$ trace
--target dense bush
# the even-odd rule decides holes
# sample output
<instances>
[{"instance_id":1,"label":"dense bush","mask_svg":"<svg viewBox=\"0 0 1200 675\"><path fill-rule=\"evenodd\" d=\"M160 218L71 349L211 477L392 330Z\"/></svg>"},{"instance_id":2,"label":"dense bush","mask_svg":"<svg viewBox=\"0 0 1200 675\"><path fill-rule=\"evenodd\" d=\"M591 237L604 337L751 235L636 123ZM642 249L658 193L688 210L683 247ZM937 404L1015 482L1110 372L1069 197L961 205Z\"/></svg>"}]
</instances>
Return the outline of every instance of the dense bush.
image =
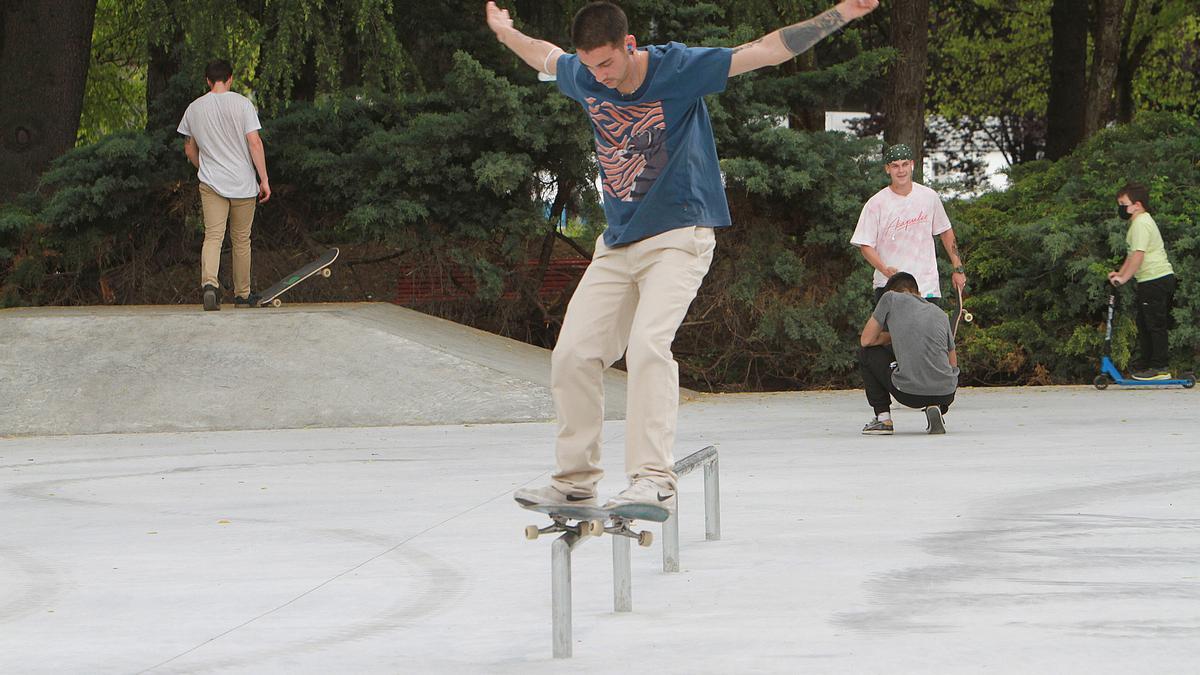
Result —
<instances>
[{"instance_id":1,"label":"dense bush","mask_svg":"<svg viewBox=\"0 0 1200 675\"><path fill-rule=\"evenodd\" d=\"M382 241L414 264L456 263L475 275L476 299L435 309L447 316L549 346L564 307L528 296L504 300L500 294L556 236L545 212L547 201L598 222L590 129L578 106L545 86L517 86L460 52L440 89L383 98L340 99L294 106L283 116L263 121L275 199L262 208L256 226L256 247ZM685 380L694 386L722 390L858 385L854 362L859 330L870 310L870 268L848 241L866 198L886 184L877 142L840 134L799 132L779 126L808 73L796 73L794 87L779 85L783 78L741 77L710 104L736 226L721 233L712 270L675 346ZM1195 368L1200 354L1200 228L1200 124L1189 118L1144 113L1135 124L1104 131L1063 161L1020 166L1008 190L948 205L970 275L968 307L978 319L959 333L965 383L1034 383L1090 381L1101 349L1106 275L1124 256L1124 223L1114 216L1115 189L1129 179L1150 185L1154 210L1180 280L1171 345L1175 368ZM0 208L0 302L11 305L139 301L142 281L171 264L195 264L202 232L193 173L182 156L178 135L164 133L120 133L65 155L43 179L40 189ZM819 76L827 87L851 90L879 66L880 53L867 53ZM1123 289L1114 357L1126 366L1133 334L1130 289ZM939 246L945 291L949 273Z\"/></svg>"},{"instance_id":2,"label":"dense bush","mask_svg":"<svg viewBox=\"0 0 1200 675\"><path fill-rule=\"evenodd\" d=\"M1179 280L1171 343L1173 366L1180 371L1200 366L1200 225L1200 123L1184 116L1145 114L1133 125L1106 130L1064 160L1021 166L1008 190L947 205L969 273L967 307L976 317L974 324L962 324L958 340L964 384L1086 383L1096 374L1103 343L1108 271L1116 269L1125 254L1125 223L1115 215L1115 191L1128 180L1151 186L1153 209ZM715 264L677 344L684 372L701 385L724 390L858 385L854 362L858 334L870 308L870 268L848 242L865 198L885 184L876 144L832 134L800 134L762 124L730 138L722 150L737 227L721 235ZM1116 291L1119 302L1113 356L1120 367L1127 367L1135 342L1131 285ZM948 262L938 243L944 293L950 293Z\"/></svg>"},{"instance_id":3,"label":"dense bush","mask_svg":"<svg viewBox=\"0 0 1200 675\"><path fill-rule=\"evenodd\" d=\"M964 334L962 348L965 373L979 382L1056 382L1088 380L1094 373L1103 342L1104 309L1110 289L1105 276L1124 259L1126 223L1115 215L1115 192L1127 181L1138 181L1150 187L1153 214L1163 236L1179 282L1170 341L1173 367L1179 370L1196 369L1200 357L1200 221L1200 122L1181 115L1146 113L1134 124L1104 130L1070 156L1056 163L1042 162L1022 166L1011 175L1013 185L1006 191L951 205L949 211L964 248L973 296L968 304L979 318ZM1127 366L1134 343L1132 284L1120 290L1114 356L1119 366Z\"/></svg>"},{"instance_id":4,"label":"dense bush","mask_svg":"<svg viewBox=\"0 0 1200 675\"><path fill-rule=\"evenodd\" d=\"M310 241L384 241L417 260L435 258L462 264L473 272L483 300L496 300L507 268L526 258L528 248L553 231L545 218L543 203L563 184L563 197L595 205L588 123L547 87L517 87L482 67L473 59L460 52L442 87L435 92L407 94L382 100L348 99L294 105L284 117L263 119L269 171L276 198L258 210L254 237L261 244L283 246ZM194 173L184 158L180 136L167 133L124 132L66 154L43 178L40 190L0 209L0 254L3 258L4 305L109 302L130 302L138 293L137 275L152 271L149 260L165 265L196 258L203 229L198 210ZM595 214L597 206L574 210Z\"/></svg>"}]
</instances>

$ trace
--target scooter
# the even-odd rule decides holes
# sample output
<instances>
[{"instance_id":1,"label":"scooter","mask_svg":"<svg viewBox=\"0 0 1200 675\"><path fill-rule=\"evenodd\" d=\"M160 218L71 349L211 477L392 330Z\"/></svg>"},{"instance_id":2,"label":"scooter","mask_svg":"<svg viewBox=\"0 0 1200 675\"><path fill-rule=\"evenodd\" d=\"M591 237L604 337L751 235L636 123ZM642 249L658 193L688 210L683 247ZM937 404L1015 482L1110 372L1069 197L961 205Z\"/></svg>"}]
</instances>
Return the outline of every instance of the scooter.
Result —
<instances>
[{"instance_id":1,"label":"scooter","mask_svg":"<svg viewBox=\"0 0 1200 675\"><path fill-rule=\"evenodd\" d=\"M1110 291L1108 298L1105 343L1105 351L1100 362L1100 374L1094 378L1093 383L1098 390L1104 390L1111 384L1122 386L1147 387L1180 386L1189 390L1195 386L1196 378L1194 372L1183 373L1182 377L1178 378L1154 380L1140 380L1124 377L1114 364L1111 357L1114 309L1115 307L1115 293Z\"/></svg>"}]
</instances>

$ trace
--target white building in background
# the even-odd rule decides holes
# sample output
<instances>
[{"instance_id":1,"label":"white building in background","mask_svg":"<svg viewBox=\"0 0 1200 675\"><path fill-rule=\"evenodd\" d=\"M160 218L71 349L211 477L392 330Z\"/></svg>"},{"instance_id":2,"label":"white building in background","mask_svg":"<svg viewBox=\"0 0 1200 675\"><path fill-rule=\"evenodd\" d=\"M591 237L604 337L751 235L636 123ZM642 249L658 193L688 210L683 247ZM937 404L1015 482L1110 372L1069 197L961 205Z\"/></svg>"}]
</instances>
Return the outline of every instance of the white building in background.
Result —
<instances>
[{"instance_id":1,"label":"white building in background","mask_svg":"<svg viewBox=\"0 0 1200 675\"><path fill-rule=\"evenodd\" d=\"M994 151L984 155L986 176L992 189L1003 190L1008 187L1008 179L1004 171L1010 168L1002 152ZM825 130L854 133L850 123L867 118L867 113L837 111L839 112L827 112L825 116ZM923 174L925 183L951 183L962 177L949 173L938 173L935 169L935 161L945 156L945 151L925 156L923 162ZM973 196L967 193L959 193L954 196ZM953 190L949 190L949 194L955 194Z\"/></svg>"}]
</instances>

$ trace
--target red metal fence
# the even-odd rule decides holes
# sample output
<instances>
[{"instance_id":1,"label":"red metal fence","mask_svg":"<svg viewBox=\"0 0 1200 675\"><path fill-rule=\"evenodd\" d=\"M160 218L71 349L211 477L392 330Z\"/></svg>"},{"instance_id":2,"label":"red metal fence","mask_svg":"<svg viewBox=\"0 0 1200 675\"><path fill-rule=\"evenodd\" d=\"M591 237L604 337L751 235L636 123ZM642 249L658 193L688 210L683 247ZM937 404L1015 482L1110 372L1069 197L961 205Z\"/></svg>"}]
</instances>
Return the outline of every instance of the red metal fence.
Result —
<instances>
[{"instance_id":1,"label":"red metal fence","mask_svg":"<svg viewBox=\"0 0 1200 675\"><path fill-rule=\"evenodd\" d=\"M469 270L461 266L449 265L438 269L424 268L410 268L402 271L398 280L395 303L403 305L413 305L430 302L460 300L472 297L478 288ZM538 292L540 298L555 296L576 283L590 262L583 258L562 258L550 260ZM537 270L539 261L532 260L523 262L509 278L530 278ZM511 299L517 297L517 292L507 284L502 298Z\"/></svg>"}]
</instances>

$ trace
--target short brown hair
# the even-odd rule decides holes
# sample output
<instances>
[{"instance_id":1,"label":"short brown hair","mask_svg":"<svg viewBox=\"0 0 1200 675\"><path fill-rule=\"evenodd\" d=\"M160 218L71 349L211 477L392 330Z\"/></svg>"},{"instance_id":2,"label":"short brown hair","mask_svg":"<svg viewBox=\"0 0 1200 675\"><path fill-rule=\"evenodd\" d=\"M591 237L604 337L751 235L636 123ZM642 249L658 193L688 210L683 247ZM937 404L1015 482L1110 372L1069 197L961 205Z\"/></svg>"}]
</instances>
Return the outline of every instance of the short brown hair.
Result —
<instances>
[{"instance_id":1,"label":"short brown hair","mask_svg":"<svg viewBox=\"0 0 1200 675\"><path fill-rule=\"evenodd\" d=\"M604 46L621 46L629 32L627 17L621 8L611 2L597 1L584 6L575 14L572 24L571 37L575 50L591 50Z\"/></svg>"},{"instance_id":2,"label":"short brown hair","mask_svg":"<svg viewBox=\"0 0 1200 675\"><path fill-rule=\"evenodd\" d=\"M884 287L885 291L907 292L919 294L919 286L915 278L912 274L902 271L896 273L889 278Z\"/></svg>"},{"instance_id":3,"label":"short brown hair","mask_svg":"<svg viewBox=\"0 0 1200 675\"><path fill-rule=\"evenodd\" d=\"M1122 196L1127 197L1133 203L1141 202L1142 206L1147 212L1151 211L1149 189L1140 183L1130 182L1121 188L1116 195L1118 199Z\"/></svg>"},{"instance_id":4,"label":"short brown hair","mask_svg":"<svg viewBox=\"0 0 1200 675\"><path fill-rule=\"evenodd\" d=\"M205 76L208 81L212 83L224 82L228 80L232 77L233 71L232 65L227 61L223 59L217 59L208 63L205 69Z\"/></svg>"}]
</instances>

